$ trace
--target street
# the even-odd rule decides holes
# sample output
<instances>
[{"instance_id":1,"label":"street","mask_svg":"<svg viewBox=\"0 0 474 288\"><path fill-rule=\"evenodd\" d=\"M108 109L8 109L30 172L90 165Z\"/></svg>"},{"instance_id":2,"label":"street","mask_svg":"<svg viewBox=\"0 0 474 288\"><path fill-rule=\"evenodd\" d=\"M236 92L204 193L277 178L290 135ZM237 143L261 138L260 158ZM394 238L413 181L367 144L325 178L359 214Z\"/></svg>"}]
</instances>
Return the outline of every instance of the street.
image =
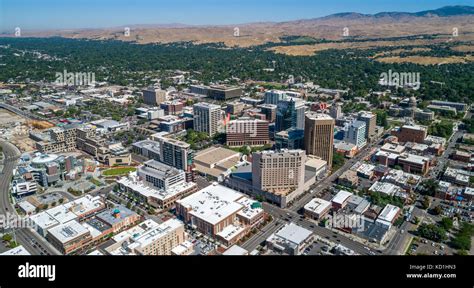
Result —
<instances>
[{"instance_id":1,"label":"street","mask_svg":"<svg viewBox=\"0 0 474 288\"><path fill-rule=\"evenodd\" d=\"M8 213L12 213L16 214L16 211L10 202L9 188L13 172L17 164L17 161L20 155L20 151L13 145L0 139L0 145L3 149L3 152L5 156L3 170L0 176L0 191L1 195L0 202L0 213L4 215ZM15 229L14 233L18 243L22 245L33 255L39 255L44 254L57 255L60 253L33 231L27 228L23 228L19 229Z\"/></svg>"}]
</instances>

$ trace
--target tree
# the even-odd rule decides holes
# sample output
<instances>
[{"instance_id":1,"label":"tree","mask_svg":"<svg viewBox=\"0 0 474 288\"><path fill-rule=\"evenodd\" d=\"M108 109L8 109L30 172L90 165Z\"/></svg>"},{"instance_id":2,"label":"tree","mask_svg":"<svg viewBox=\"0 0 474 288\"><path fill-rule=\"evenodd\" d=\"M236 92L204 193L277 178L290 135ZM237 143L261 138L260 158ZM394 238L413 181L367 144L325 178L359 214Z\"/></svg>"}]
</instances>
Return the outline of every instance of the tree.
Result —
<instances>
[{"instance_id":1,"label":"tree","mask_svg":"<svg viewBox=\"0 0 474 288\"><path fill-rule=\"evenodd\" d=\"M451 121L445 120L441 120L441 122L431 125L428 130L428 134L440 137L448 138L452 135L453 131L453 122Z\"/></svg>"},{"instance_id":2,"label":"tree","mask_svg":"<svg viewBox=\"0 0 474 288\"><path fill-rule=\"evenodd\" d=\"M451 218L446 217L442 218L442 219L440 223L441 227L442 227L447 231L449 231L453 226L453 220Z\"/></svg>"},{"instance_id":3,"label":"tree","mask_svg":"<svg viewBox=\"0 0 474 288\"><path fill-rule=\"evenodd\" d=\"M422 209L426 210L427 209L430 207L431 202L429 198L428 197L424 197L422 203Z\"/></svg>"},{"instance_id":4,"label":"tree","mask_svg":"<svg viewBox=\"0 0 474 288\"><path fill-rule=\"evenodd\" d=\"M435 191L438 190L439 186L439 182L433 179L428 179L424 181L423 181L420 186L421 194L432 196L436 195L435 194Z\"/></svg>"},{"instance_id":5,"label":"tree","mask_svg":"<svg viewBox=\"0 0 474 288\"><path fill-rule=\"evenodd\" d=\"M239 148L239 152L243 154L244 155L248 155L246 156L250 155L251 151L252 151L251 147L250 147L246 145L242 146Z\"/></svg>"},{"instance_id":6,"label":"tree","mask_svg":"<svg viewBox=\"0 0 474 288\"><path fill-rule=\"evenodd\" d=\"M464 222L463 222L460 229L456 234L452 242L453 249L454 248L460 250L465 250L470 251L471 247L471 237L474 236L474 225Z\"/></svg>"},{"instance_id":7,"label":"tree","mask_svg":"<svg viewBox=\"0 0 474 288\"><path fill-rule=\"evenodd\" d=\"M338 153L333 153L333 166L332 168L334 172L344 165L345 161L345 160L344 156Z\"/></svg>"},{"instance_id":8,"label":"tree","mask_svg":"<svg viewBox=\"0 0 474 288\"><path fill-rule=\"evenodd\" d=\"M376 110L375 113L377 116L376 121L378 126L381 126L385 128L385 129L388 128L387 112L384 110Z\"/></svg>"},{"instance_id":9,"label":"tree","mask_svg":"<svg viewBox=\"0 0 474 288\"><path fill-rule=\"evenodd\" d=\"M420 221L419 217L415 216L413 220L414 224L417 225L421 222Z\"/></svg>"},{"instance_id":10,"label":"tree","mask_svg":"<svg viewBox=\"0 0 474 288\"><path fill-rule=\"evenodd\" d=\"M432 210L433 212L433 214L438 215L440 215L441 214L443 210L440 205L438 205Z\"/></svg>"},{"instance_id":11,"label":"tree","mask_svg":"<svg viewBox=\"0 0 474 288\"><path fill-rule=\"evenodd\" d=\"M418 229L417 231L420 236L431 240L437 242L442 242L446 240L447 239L447 235L445 230L441 227L437 225L433 224L421 224Z\"/></svg>"},{"instance_id":12,"label":"tree","mask_svg":"<svg viewBox=\"0 0 474 288\"><path fill-rule=\"evenodd\" d=\"M12 240L12 236L10 234L7 234L3 235L2 239L3 241L10 242Z\"/></svg>"}]
</instances>

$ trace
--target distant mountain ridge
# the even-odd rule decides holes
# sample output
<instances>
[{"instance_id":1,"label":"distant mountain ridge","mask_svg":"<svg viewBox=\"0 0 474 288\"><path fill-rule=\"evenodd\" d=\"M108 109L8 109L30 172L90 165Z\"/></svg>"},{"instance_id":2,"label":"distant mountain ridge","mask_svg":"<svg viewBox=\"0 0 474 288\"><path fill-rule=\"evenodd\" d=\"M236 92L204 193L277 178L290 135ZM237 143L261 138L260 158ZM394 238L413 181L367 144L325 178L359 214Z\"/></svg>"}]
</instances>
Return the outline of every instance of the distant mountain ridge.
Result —
<instances>
[{"instance_id":1,"label":"distant mountain ridge","mask_svg":"<svg viewBox=\"0 0 474 288\"><path fill-rule=\"evenodd\" d=\"M338 13L322 17L323 19L340 18L351 19L372 18L376 18L389 17L393 18L412 17L444 17L457 16L474 15L474 7L472 6L454 5L456 6L447 6L432 10L427 10L416 12L381 12L374 14L367 14L352 12L346 12Z\"/></svg>"},{"instance_id":2,"label":"distant mountain ridge","mask_svg":"<svg viewBox=\"0 0 474 288\"><path fill-rule=\"evenodd\" d=\"M366 38L385 38L417 35L450 34L454 26L464 40L470 40L465 37L474 37L474 6L446 6L438 9L415 12L382 12L374 14L367 14L352 12L339 13L317 18L284 21L280 22L258 22L229 25L188 25L179 23L167 24L135 24L124 25L120 27L77 29L59 29L43 31L32 31L22 30L22 37L51 37L55 36L80 39L133 41L140 44L157 43L191 42L200 44L207 43L223 43L229 47L248 47L272 42L279 43L284 36L306 36L318 39L339 40L344 38L342 29L347 29L351 37ZM14 37L14 33L10 31L4 34L0 33L0 37ZM125 27L130 27L130 37L124 34Z\"/></svg>"}]
</instances>

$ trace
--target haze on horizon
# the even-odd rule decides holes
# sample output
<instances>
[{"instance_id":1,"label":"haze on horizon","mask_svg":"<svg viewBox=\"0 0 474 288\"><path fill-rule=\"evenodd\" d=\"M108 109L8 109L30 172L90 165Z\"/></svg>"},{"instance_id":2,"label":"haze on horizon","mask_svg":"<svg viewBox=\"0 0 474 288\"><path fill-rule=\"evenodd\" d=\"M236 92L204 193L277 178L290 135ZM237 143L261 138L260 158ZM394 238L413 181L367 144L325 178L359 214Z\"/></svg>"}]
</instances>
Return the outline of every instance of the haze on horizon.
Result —
<instances>
[{"instance_id":1,"label":"haze on horizon","mask_svg":"<svg viewBox=\"0 0 474 288\"><path fill-rule=\"evenodd\" d=\"M184 24L189 25L224 25L257 22L276 22L315 18L343 12L355 12L367 14L373 14L381 12L415 12L434 9L450 5L472 5L472 1L460 0L437 0L420 2L409 0L356 0L303 0L299 1L285 0L230 0L224 1L220 0L176 0L172 1L154 0L78 0L74 1L48 0L0 0L0 32L14 31L15 27L19 27L23 30L40 30L102 28L132 25Z\"/></svg>"}]
</instances>

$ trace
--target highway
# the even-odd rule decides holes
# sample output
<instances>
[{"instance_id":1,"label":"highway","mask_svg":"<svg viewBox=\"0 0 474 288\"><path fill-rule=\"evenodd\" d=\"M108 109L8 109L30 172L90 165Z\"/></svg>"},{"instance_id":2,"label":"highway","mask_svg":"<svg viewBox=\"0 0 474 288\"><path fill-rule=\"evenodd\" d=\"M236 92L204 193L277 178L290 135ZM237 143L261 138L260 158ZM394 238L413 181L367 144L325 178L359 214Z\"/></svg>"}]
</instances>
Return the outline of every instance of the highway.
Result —
<instances>
[{"instance_id":1,"label":"highway","mask_svg":"<svg viewBox=\"0 0 474 288\"><path fill-rule=\"evenodd\" d=\"M2 174L0 174L0 213L4 215L8 213L12 213L16 214L16 211L10 202L10 183L13 175L13 171L21 154L17 147L6 141L0 140L0 145L3 149L3 152L5 156ZM61 254L35 232L27 228L21 228L14 231L17 242L25 247L25 249L33 255L57 255Z\"/></svg>"}]
</instances>

